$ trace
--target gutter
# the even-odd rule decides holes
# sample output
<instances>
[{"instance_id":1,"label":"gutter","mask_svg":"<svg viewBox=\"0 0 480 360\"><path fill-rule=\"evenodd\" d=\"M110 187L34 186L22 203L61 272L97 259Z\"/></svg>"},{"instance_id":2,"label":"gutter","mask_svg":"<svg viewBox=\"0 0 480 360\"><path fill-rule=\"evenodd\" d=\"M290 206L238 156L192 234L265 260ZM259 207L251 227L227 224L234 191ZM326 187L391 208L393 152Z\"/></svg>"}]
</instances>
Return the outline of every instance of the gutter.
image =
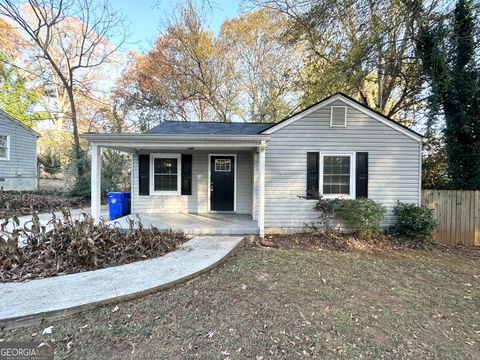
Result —
<instances>
[{"instance_id":1,"label":"gutter","mask_svg":"<svg viewBox=\"0 0 480 360\"><path fill-rule=\"evenodd\" d=\"M209 142L216 141L231 141L252 142L257 143L265 140L269 140L269 136L263 135L236 135L214 134L206 134L194 135L190 134L178 135L154 134L113 134L91 133L85 133L80 136L92 143L117 142L121 142L125 145L132 142L153 143L158 143L159 141L166 142L191 141L205 141Z\"/></svg>"}]
</instances>

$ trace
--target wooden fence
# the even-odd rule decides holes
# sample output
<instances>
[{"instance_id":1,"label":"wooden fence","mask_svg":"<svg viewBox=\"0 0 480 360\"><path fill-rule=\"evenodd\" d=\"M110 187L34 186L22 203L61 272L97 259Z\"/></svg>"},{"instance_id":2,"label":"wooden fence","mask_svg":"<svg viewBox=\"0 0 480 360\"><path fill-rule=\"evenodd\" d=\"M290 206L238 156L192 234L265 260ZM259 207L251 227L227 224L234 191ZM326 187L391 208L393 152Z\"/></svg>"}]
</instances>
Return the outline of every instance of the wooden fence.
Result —
<instances>
[{"instance_id":1,"label":"wooden fence","mask_svg":"<svg viewBox=\"0 0 480 360\"><path fill-rule=\"evenodd\" d=\"M438 243L448 245L454 245L461 244L467 246L480 246L480 191L427 190L422 190L422 203L434 209L436 218L439 224L434 234L434 238Z\"/></svg>"}]
</instances>

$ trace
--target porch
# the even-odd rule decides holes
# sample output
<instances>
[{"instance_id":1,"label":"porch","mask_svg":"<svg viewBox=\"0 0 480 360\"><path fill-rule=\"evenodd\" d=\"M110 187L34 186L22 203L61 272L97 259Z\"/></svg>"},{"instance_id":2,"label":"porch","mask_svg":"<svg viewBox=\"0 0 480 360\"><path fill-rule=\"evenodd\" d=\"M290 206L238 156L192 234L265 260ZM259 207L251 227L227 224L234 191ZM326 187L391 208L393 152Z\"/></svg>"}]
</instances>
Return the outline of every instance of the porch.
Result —
<instances>
[{"instance_id":1,"label":"porch","mask_svg":"<svg viewBox=\"0 0 480 360\"><path fill-rule=\"evenodd\" d=\"M128 229L129 225L127 218L134 220L140 220L145 228L151 227L155 227L161 230L167 230L180 231L190 235L240 235L259 234L258 222L253 220L250 214L228 214L216 213L194 214L173 214L151 213L142 213L140 214L132 214L118 219L111 222L124 229Z\"/></svg>"},{"instance_id":2,"label":"porch","mask_svg":"<svg viewBox=\"0 0 480 360\"><path fill-rule=\"evenodd\" d=\"M146 228L151 225L158 228L178 230L194 235L223 235L264 234L264 214L265 160L266 137L259 135L251 135L247 136L206 134L195 136L184 135L130 134L84 134L91 144L92 162L92 216L99 220L101 159L101 148L108 148L130 153L132 157L131 198L132 213L130 217L134 219L138 216ZM128 228L127 217L116 220L122 228Z\"/></svg>"}]
</instances>

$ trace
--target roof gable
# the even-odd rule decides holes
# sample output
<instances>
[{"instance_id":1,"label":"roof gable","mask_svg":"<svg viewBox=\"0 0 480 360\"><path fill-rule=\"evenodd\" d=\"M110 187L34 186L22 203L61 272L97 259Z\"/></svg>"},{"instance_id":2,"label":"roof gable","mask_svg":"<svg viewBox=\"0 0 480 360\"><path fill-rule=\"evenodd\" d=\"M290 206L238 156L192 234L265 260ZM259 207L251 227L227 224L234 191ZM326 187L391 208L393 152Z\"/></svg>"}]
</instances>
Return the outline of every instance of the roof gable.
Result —
<instances>
[{"instance_id":1,"label":"roof gable","mask_svg":"<svg viewBox=\"0 0 480 360\"><path fill-rule=\"evenodd\" d=\"M10 121L16 125L23 128L31 133L37 137L38 137L42 136L37 132L31 128L25 125L19 121L14 118L4 111L0 109L0 117L4 118Z\"/></svg>"},{"instance_id":2,"label":"roof gable","mask_svg":"<svg viewBox=\"0 0 480 360\"><path fill-rule=\"evenodd\" d=\"M417 141L421 142L423 138L422 135L407 127L359 102L352 98L342 93L337 93L320 101L286 118L280 122L273 125L262 131L261 134L270 135L296 121L306 116L311 113L320 109L336 101L341 101L350 106L376 120L392 128Z\"/></svg>"}]
</instances>

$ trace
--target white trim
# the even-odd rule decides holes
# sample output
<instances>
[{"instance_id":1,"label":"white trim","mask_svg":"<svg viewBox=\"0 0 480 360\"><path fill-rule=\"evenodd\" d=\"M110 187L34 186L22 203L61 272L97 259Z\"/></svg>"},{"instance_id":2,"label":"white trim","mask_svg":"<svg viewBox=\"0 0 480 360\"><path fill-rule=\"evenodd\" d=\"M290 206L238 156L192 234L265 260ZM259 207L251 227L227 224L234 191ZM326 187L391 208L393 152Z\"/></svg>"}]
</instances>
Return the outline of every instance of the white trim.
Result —
<instances>
[{"instance_id":1,"label":"white trim","mask_svg":"<svg viewBox=\"0 0 480 360\"><path fill-rule=\"evenodd\" d=\"M150 189L150 195L181 195L181 154L173 153L150 153L150 181L149 185ZM155 191L154 188L155 183L154 174L154 159L158 158L163 159L177 159L177 191Z\"/></svg>"},{"instance_id":2,"label":"white trim","mask_svg":"<svg viewBox=\"0 0 480 360\"><path fill-rule=\"evenodd\" d=\"M10 135L4 135L0 134L2 136L6 136L7 142L6 146L7 145L6 157L0 157L0 161L10 161L10 147L11 149Z\"/></svg>"},{"instance_id":3,"label":"white trim","mask_svg":"<svg viewBox=\"0 0 480 360\"><path fill-rule=\"evenodd\" d=\"M418 206L421 206L422 204L422 169L423 155L422 153L423 149L423 145L421 142L419 145L419 178L418 201Z\"/></svg>"},{"instance_id":4,"label":"white trim","mask_svg":"<svg viewBox=\"0 0 480 360\"><path fill-rule=\"evenodd\" d=\"M258 191L257 193L258 185L258 165L257 167L258 159L258 154L255 150L255 152L252 152L252 164L253 168L252 175L253 176L252 183L252 220L258 220L258 213L257 208L258 202L257 197Z\"/></svg>"},{"instance_id":5,"label":"white trim","mask_svg":"<svg viewBox=\"0 0 480 360\"><path fill-rule=\"evenodd\" d=\"M91 214L93 219L97 224L100 220L101 214L101 147L97 145L91 144Z\"/></svg>"},{"instance_id":6,"label":"white trim","mask_svg":"<svg viewBox=\"0 0 480 360\"><path fill-rule=\"evenodd\" d=\"M131 159L130 184L130 190L131 194L130 203L130 209L131 213L134 213L135 204L134 203L134 197L135 199L134 192L134 184L135 178L139 178L134 176L135 162L135 161L139 162L138 158L138 154L134 153L136 154L131 154Z\"/></svg>"},{"instance_id":7,"label":"white trim","mask_svg":"<svg viewBox=\"0 0 480 360\"><path fill-rule=\"evenodd\" d=\"M208 206L208 212L231 212L233 211L223 211L211 210L211 203L210 199L211 191L210 192L211 186L211 157L222 156L227 156L234 157L234 169L233 167L234 173L234 203L233 212L237 211L237 154L215 153L208 153L208 173L207 192L208 198L207 196Z\"/></svg>"},{"instance_id":8,"label":"white trim","mask_svg":"<svg viewBox=\"0 0 480 360\"><path fill-rule=\"evenodd\" d=\"M355 181L356 175L355 177L356 171L356 152L320 152L320 158L319 181L319 192L323 197L328 198L339 198L354 199L356 195L356 186ZM326 156L350 156L350 195L340 194L323 194L323 178L324 174L323 167L324 160L322 159Z\"/></svg>"},{"instance_id":9,"label":"white trim","mask_svg":"<svg viewBox=\"0 0 480 360\"><path fill-rule=\"evenodd\" d=\"M385 119L371 110L369 110L359 105L345 97L340 94L337 94L331 98L320 103L308 109L301 112L287 120L283 121L269 129L265 130L262 134L267 135L273 134L275 132L306 116L336 101L341 101L363 113L372 118L379 121L393 129L398 131L412 139L417 141L422 142L422 137L413 133L389 120Z\"/></svg>"},{"instance_id":10,"label":"white trim","mask_svg":"<svg viewBox=\"0 0 480 360\"><path fill-rule=\"evenodd\" d=\"M330 114L330 127L334 127L343 128L347 127L347 115L348 107L346 106L331 106L330 109L331 109ZM333 121L333 109L336 108L344 108L345 110L345 112L344 125L334 125L332 121Z\"/></svg>"},{"instance_id":11,"label":"white trim","mask_svg":"<svg viewBox=\"0 0 480 360\"><path fill-rule=\"evenodd\" d=\"M259 211L258 218L259 235L262 239L265 234L265 162L266 164L265 154L266 144L264 140L259 148Z\"/></svg>"}]
</instances>

